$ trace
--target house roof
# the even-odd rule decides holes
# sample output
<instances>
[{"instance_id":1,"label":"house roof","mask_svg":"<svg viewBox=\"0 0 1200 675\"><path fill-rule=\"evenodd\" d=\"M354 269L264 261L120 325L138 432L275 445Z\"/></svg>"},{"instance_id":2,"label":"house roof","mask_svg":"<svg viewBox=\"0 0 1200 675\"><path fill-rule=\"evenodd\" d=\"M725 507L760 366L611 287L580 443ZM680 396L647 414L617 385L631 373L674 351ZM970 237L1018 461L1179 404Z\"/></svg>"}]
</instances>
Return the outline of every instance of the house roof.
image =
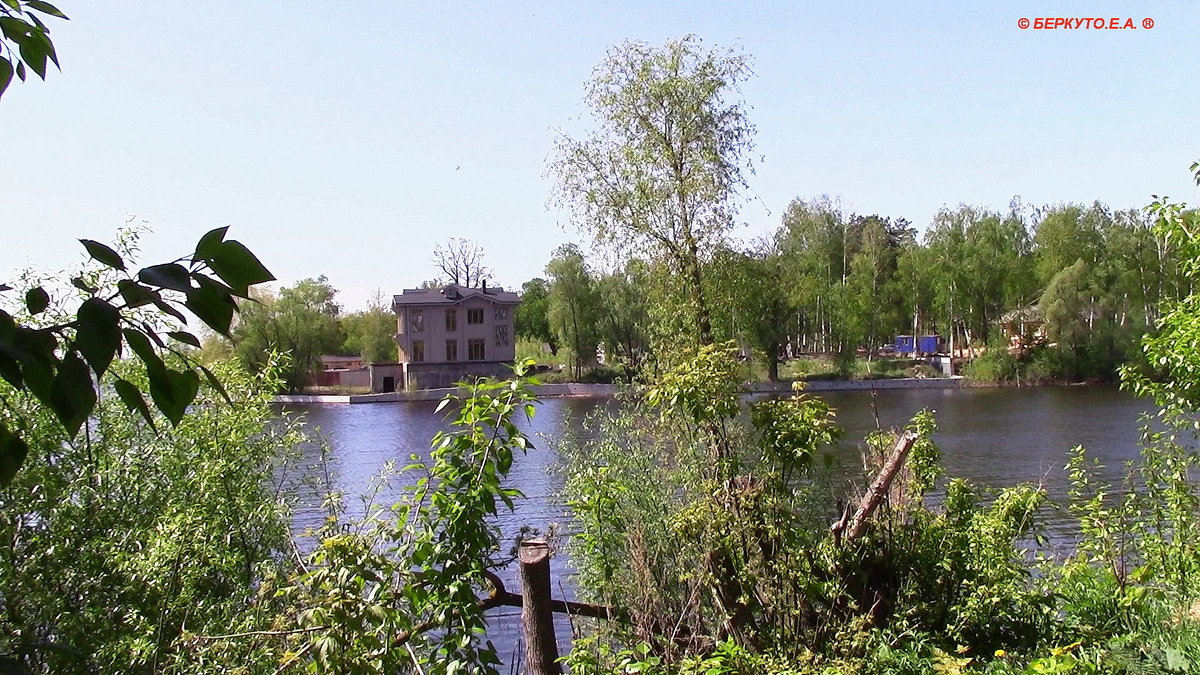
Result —
<instances>
[{"instance_id":1,"label":"house roof","mask_svg":"<svg viewBox=\"0 0 1200 675\"><path fill-rule=\"evenodd\" d=\"M483 298L495 303L506 304L516 304L521 301L517 293L506 291L501 287L472 288L454 284L449 284L441 288L429 289L404 289L401 295L393 295L393 307L419 305L441 305L458 304L468 299L475 297Z\"/></svg>"}]
</instances>

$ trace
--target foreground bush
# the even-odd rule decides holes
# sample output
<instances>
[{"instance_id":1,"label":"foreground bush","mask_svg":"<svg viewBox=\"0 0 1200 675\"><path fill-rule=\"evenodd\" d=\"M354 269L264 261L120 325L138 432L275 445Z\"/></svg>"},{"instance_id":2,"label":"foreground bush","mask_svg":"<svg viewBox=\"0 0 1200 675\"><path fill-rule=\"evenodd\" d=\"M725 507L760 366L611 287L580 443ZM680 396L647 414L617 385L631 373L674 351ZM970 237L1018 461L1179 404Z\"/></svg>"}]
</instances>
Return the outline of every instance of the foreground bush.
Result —
<instances>
[{"instance_id":1,"label":"foreground bush","mask_svg":"<svg viewBox=\"0 0 1200 675\"><path fill-rule=\"evenodd\" d=\"M282 558L290 553L289 512L281 482L300 436L294 422L279 418L269 405L270 386L236 368L224 366L217 369L230 402L206 386L186 417L173 429L160 418L158 433L109 393L101 401L81 438L71 441L48 412L27 395L7 389L0 393L8 404L4 416L23 428L31 447L30 459L11 485L0 491L0 536L6 544L0 560L0 649L36 670L50 672L153 672L170 669L186 633L224 632L241 622L261 580L280 571Z\"/></svg>"}]
</instances>

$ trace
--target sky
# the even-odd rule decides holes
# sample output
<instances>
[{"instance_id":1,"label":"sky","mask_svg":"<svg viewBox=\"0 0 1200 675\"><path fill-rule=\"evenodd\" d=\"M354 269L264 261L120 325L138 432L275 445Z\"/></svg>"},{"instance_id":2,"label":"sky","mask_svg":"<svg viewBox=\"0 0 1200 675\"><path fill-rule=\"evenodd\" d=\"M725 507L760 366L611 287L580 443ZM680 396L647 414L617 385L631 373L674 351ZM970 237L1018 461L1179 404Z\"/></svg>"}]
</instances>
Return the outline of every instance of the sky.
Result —
<instances>
[{"instance_id":1,"label":"sky","mask_svg":"<svg viewBox=\"0 0 1200 675\"><path fill-rule=\"evenodd\" d=\"M1015 195L1028 205L1102 201L1115 208L1140 208L1155 195L1198 201L1188 166L1200 157L1200 72L1194 55L1200 15L1194 2L813 3L799 2L309 2L88 2L59 0L70 21L49 22L63 70L11 86L0 101L0 283L26 268L50 275L84 260L79 238L109 241L127 221L152 230L142 238L143 264L164 262L190 252L202 233L225 224L285 284L325 274L347 310L362 309L376 288L388 296L435 276L431 251L452 236L483 245L494 285L514 287L542 272L553 250L564 242L588 243L567 214L547 204L556 179L546 169L559 134L580 137L592 127L583 99L585 83L611 47L629 39L655 44L694 33L708 46L740 49L753 58L754 76L740 88L756 133L756 162L734 234L745 240L773 232L791 199L833 195L847 212L907 219L922 230L940 209L966 204L1004 211ZM1133 18L1136 30L1036 30L1034 20L1049 17Z\"/></svg>"}]
</instances>

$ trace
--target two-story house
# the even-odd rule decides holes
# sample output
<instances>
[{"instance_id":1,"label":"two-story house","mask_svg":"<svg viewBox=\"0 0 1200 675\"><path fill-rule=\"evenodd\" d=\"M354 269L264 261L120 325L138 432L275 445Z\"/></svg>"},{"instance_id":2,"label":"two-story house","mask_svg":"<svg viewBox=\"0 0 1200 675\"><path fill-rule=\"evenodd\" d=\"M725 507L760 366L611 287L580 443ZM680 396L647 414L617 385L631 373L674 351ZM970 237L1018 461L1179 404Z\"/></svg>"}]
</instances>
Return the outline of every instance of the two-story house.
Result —
<instances>
[{"instance_id":1,"label":"two-story house","mask_svg":"<svg viewBox=\"0 0 1200 675\"><path fill-rule=\"evenodd\" d=\"M397 340L404 381L409 388L429 388L448 387L459 381L479 376L505 376L510 374L515 355L514 316L520 297L499 287L470 288L451 283L440 289L407 289L393 298L393 309L397 316Z\"/></svg>"}]
</instances>

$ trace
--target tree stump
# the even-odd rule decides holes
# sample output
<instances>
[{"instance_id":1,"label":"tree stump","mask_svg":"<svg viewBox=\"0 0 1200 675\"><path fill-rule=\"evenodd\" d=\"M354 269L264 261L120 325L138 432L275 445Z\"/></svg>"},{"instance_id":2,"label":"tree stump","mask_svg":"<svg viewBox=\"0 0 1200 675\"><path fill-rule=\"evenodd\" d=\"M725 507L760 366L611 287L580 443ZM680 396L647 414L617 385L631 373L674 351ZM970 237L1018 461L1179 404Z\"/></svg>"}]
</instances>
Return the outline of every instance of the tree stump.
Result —
<instances>
[{"instance_id":1,"label":"tree stump","mask_svg":"<svg viewBox=\"0 0 1200 675\"><path fill-rule=\"evenodd\" d=\"M532 675L561 675L553 617L550 571L550 551L546 541L539 539L521 541L519 548L519 574L522 587L522 625L526 649L526 672Z\"/></svg>"}]
</instances>

